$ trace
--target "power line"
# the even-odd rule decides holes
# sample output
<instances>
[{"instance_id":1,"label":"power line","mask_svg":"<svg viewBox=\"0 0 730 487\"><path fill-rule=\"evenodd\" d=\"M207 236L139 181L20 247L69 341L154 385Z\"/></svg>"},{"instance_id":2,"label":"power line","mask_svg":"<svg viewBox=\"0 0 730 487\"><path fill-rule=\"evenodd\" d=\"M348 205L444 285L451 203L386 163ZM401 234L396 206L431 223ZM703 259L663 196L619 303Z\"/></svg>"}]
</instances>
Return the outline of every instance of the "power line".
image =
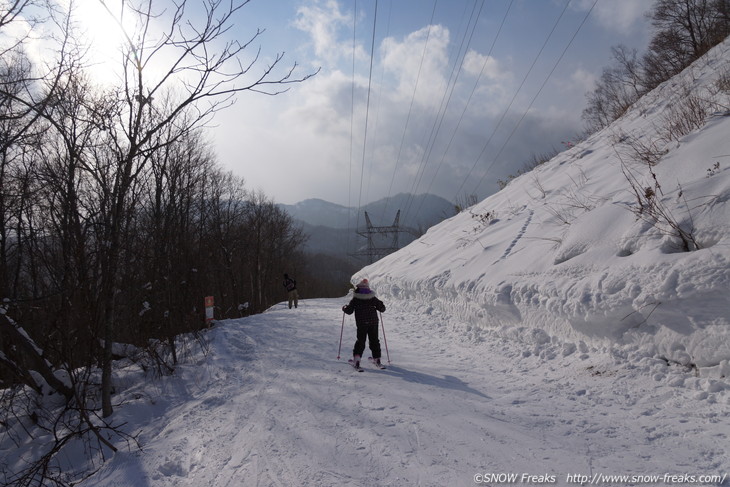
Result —
<instances>
[{"instance_id":1,"label":"power line","mask_svg":"<svg viewBox=\"0 0 730 487\"><path fill-rule=\"evenodd\" d=\"M358 203L358 208L356 222L356 229L359 224L359 216L362 200L362 194L364 174L367 139L368 124L370 100L372 75L376 29L377 20L378 0L375 1L375 9L373 23L373 29L371 45L370 65L369 74L365 121L363 147L360 180L360 189Z\"/></svg>"},{"instance_id":2,"label":"power line","mask_svg":"<svg viewBox=\"0 0 730 487\"><path fill-rule=\"evenodd\" d=\"M380 117L380 108L383 97L382 90L385 73L385 67L381 71L381 76L379 84L379 93L376 111L374 133L372 138L373 142L372 152L372 156L370 160L370 171L368 171L368 179L365 190L366 200L369 192L373 172L372 170L373 162L375 158L377 147L378 133ZM384 38L388 37L390 33L390 24L392 16L392 1L389 5L388 18L385 31Z\"/></svg>"},{"instance_id":3,"label":"power line","mask_svg":"<svg viewBox=\"0 0 730 487\"><path fill-rule=\"evenodd\" d=\"M354 116L355 94L355 68L356 46L356 33L357 11L357 0L354 0L353 23L353 35L352 58L352 71L351 94L351 113L350 136L349 172L348 179L348 209L351 207L352 179L353 151L354 147L353 137L354 133ZM350 212L348 210L347 215L347 233L346 248L349 249L350 239Z\"/></svg>"},{"instance_id":4,"label":"power line","mask_svg":"<svg viewBox=\"0 0 730 487\"><path fill-rule=\"evenodd\" d=\"M457 192L456 197L458 198L459 194L477 166L479 161L489 145L492 139L501 125L529 76L556 29L568 6L571 0L569 0L565 3L564 7L539 51L533 60L532 64L523 78L518 88L498 121L491 134L487 140L469 172L467 174Z\"/></svg>"},{"instance_id":5,"label":"power line","mask_svg":"<svg viewBox=\"0 0 730 487\"><path fill-rule=\"evenodd\" d=\"M541 93L562 59L572 44L598 2L598 0L594 0L594 2L568 43L555 63L553 67L543 82L540 88L535 95L507 139L502 146L492 162L486 170L477 184L474 191L475 195L482 183L485 177L500 155L522 122L536 100Z\"/></svg>"},{"instance_id":6,"label":"power line","mask_svg":"<svg viewBox=\"0 0 730 487\"><path fill-rule=\"evenodd\" d=\"M468 33L469 39L462 55L460 51L457 56L457 61L452 70L450 78L447 84L435 119L426 143L426 150L422 156L421 163L414 178L405 212L407 216L415 196L414 195L419 185L424 173L427 160L429 157L442 123L463 66L465 55L471 43L484 3L483 1L477 14L470 35L468 25L460 47L464 47L464 43ZM475 2L470 19L474 18L474 12L476 9L476 2ZM462 62L457 62L460 57Z\"/></svg>"},{"instance_id":7,"label":"power line","mask_svg":"<svg viewBox=\"0 0 730 487\"><path fill-rule=\"evenodd\" d=\"M431 16L422 54L420 61L411 99L408 113L404 127L399 149L396 159L386 200L381 217L384 219L395 178L403 147L407 130L410 120L422 69L429 41L437 4L439 0L435 0Z\"/></svg>"},{"instance_id":8,"label":"power line","mask_svg":"<svg viewBox=\"0 0 730 487\"><path fill-rule=\"evenodd\" d=\"M420 186L429 160L442 127L446 112L450 103L465 60L465 56L474 35L484 2L479 2L481 5L470 34L469 26L474 18L477 0L475 0L471 15L448 82L445 87L440 106L437 111L431 131L425 141L425 147L420 164L413 178L410 195L405 210L405 215L409 212L415 199L414 193ZM507 115L550 40L554 34L571 1L567 0L560 14L522 81L459 189L459 193L463 189ZM410 105L388 191L390 197L405 143L405 139L410 122L434 20L438 0L435 0L413 91ZM525 111L491 163L486 169L475 189L477 191L487 174L512 138L544 88L599 0L595 0L593 4ZM358 203L358 222L362 202L369 123L369 118L378 4L376 0L371 45L371 53L361 170L360 191ZM429 185L428 190L432 188L441 167L461 126L467 110L488 62L495 44L500 35L513 2L512 0L507 10L477 79ZM354 113L354 66L355 34L353 33L353 110ZM461 50L467 37L469 41L463 55ZM351 166L353 146L351 134ZM423 201L415 213L420 212ZM354 125L351 119L351 133Z\"/></svg>"},{"instance_id":9,"label":"power line","mask_svg":"<svg viewBox=\"0 0 730 487\"><path fill-rule=\"evenodd\" d=\"M426 193L430 191L434 183L438 173L442 165L460 127L467 110L469 108L472 98L476 91L482 76L492 54L493 50L505 24L508 15L513 4L513 0L511 0L503 17L497 32L484 61L483 65L471 91L449 141L445 149L441 159L434 173ZM423 201L423 199L416 212L416 216L420 212Z\"/></svg>"}]
</instances>

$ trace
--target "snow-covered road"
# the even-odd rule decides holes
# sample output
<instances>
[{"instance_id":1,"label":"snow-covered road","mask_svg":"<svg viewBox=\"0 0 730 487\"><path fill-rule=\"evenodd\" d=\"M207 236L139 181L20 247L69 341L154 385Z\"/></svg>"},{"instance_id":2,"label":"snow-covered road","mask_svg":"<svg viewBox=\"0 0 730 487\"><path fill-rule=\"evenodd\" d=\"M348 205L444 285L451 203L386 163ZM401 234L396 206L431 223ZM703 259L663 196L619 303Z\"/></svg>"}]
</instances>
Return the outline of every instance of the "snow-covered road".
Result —
<instances>
[{"instance_id":1,"label":"snow-covered road","mask_svg":"<svg viewBox=\"0 0 730 487\"><path fill-rule=\"evenodd\" d=\"M336 359L344 299L306 300L294 311L280 305L259 316L220 322L207 334L210 342L207 354L190 355L174 376L133 386L120 395L126 402L117 408L118 418L142 425L140 439L144 452L120 452L83 485L103 486L440 486L499 485L494 476L517 474L516 484L536 484L543 480L560 485L581 479L575 475L724 475L730 464L728 452L727 391L716 382L695 378L692 371L654 361L627 366L620 357L603 354L563 354L545 344L541 350L518 349L515 343L488 340L475 344L446 333L433 315L408 313L391 305L383 316L392 365L383 371L370 367L360 374L346 364L354 341L354 318L346 316L341 361ZM614 485L632 485L631 479Z\"/></svg>"}]
</instances>

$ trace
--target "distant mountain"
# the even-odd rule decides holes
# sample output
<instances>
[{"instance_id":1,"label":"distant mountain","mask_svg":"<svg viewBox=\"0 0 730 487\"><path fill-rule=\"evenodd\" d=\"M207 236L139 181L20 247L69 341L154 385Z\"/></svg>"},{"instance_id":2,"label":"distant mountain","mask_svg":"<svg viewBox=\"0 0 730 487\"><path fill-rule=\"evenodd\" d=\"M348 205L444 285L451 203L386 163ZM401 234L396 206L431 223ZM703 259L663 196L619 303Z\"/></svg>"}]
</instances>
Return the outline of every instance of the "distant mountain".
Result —
<instances>
[{"instance_id":1,"label":"distant mountain","mask_svg":"<svg viewBox=\"0 0 730 487\"><path fill-rule=\"evenodd\" d=\"M311 253L321 253L336 256L352 255L363 249L366 244L365 238L357 235L357 231L364 231L367 227L364 214L367 212L372 225L378 227L392 225L397 214L400 209L399 227L403 230L398 234L398 243L400 247L407 245L432 226L454 215L454 204L438 196L429 194L413 195L403 193L368 204L361 208L358 216L358 209L344 206L318 199L308 199L292 205L278 205L302 226L309 239L304 249ZM380 237L376 243L377 246L388 246Z\"/></svg>"},{"instance_id":2,"label":"distant mountain","mask_svg":"<svg viewBox=\"0 0 730 487\"><path fill-rule=\"evenodd\" d=\"M283 209L294 219L315 226L321 225L336 228L347 228L349 219L355 214L355 210L333 203L320 199L308 199L292 205L279 204L278 206Z\"/></svg>"},{"instance_id":3,"label":"distant mountain","mask_svg":"<svg viewBox=\"0 0 730 487\"><path fill-rule=\"evenodd\" d=\"M324 226L332 228L350 228L354 230L356 223L361 230L365 228L364 212L368 212L372 224L376 226L386 226L392 224L398 210L401 210L400 225L415 229L426 229L443 220L454 215L454 204L438 196L430 194L423 194L414 196L406 193L402 193L397 195L370 203L361 208L359 218L357 208L344 206L318 199L308 199L292 205L278 205L283 209L293 218L307 224L314 226Z\"/></svg>"}]
</instances>

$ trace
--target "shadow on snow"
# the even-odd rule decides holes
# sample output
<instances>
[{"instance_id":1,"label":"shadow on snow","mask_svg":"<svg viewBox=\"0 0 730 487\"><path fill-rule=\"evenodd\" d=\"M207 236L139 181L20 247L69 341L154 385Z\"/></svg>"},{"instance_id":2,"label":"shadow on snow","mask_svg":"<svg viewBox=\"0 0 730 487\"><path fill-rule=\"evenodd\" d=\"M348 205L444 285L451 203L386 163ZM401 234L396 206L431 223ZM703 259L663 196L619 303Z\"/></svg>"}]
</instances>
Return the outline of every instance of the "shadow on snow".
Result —
<instances>
[{"instance_id":1,"label":"shadow on snow","mask_svg":"<svg viewBox=\"0 0 730 487\"><path fill-rule=\"evenodd\" d=\"M446 375L440 377L410 370L404 368L399 366L389 365L388 368L380 372L403 379L410 382L434 386L446 389L471 393L486 399L491 399L480 391L471 387L466 383L460 379L454 376Z\"/></svg>"}]
</instances>

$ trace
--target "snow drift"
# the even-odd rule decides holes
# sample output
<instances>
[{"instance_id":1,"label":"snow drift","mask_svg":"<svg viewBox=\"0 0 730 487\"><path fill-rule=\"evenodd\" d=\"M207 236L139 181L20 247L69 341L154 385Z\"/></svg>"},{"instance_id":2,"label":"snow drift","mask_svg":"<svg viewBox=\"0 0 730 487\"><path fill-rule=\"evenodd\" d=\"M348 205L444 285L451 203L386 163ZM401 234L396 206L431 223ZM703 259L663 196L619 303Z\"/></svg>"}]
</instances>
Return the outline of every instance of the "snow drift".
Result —
<instances>
[{"instance_id":1,"label":"snow drift","mask_svg":"<svg viewBox=\"0 0 730 487\"><path fill-rule=\"evenodd\" d=\"M412 244L365 268L353 278L368 277L382 298L408 301L411 311L432 315L436 324L465 332L471 340L506 338L525 341L525 353L587 353L592 349L620 347L630 354L658 356L670 361L700 368L705 376L730 374L730 241L727 234L730 217L730 98L727 79L730 72L730 41L725 41L679 75L643 97L619 120L527 174L513 180L505 189L433 228ZM676 126L699 114L685 102L691 97L710 111L701 119L701 128L678 138ZM647 187L657 194L651 201L666 210L667 221L649 221L639 204ZM690 233L700 248L687 252L682 250L676 227Z\"/></svg>"}]
</instances>

